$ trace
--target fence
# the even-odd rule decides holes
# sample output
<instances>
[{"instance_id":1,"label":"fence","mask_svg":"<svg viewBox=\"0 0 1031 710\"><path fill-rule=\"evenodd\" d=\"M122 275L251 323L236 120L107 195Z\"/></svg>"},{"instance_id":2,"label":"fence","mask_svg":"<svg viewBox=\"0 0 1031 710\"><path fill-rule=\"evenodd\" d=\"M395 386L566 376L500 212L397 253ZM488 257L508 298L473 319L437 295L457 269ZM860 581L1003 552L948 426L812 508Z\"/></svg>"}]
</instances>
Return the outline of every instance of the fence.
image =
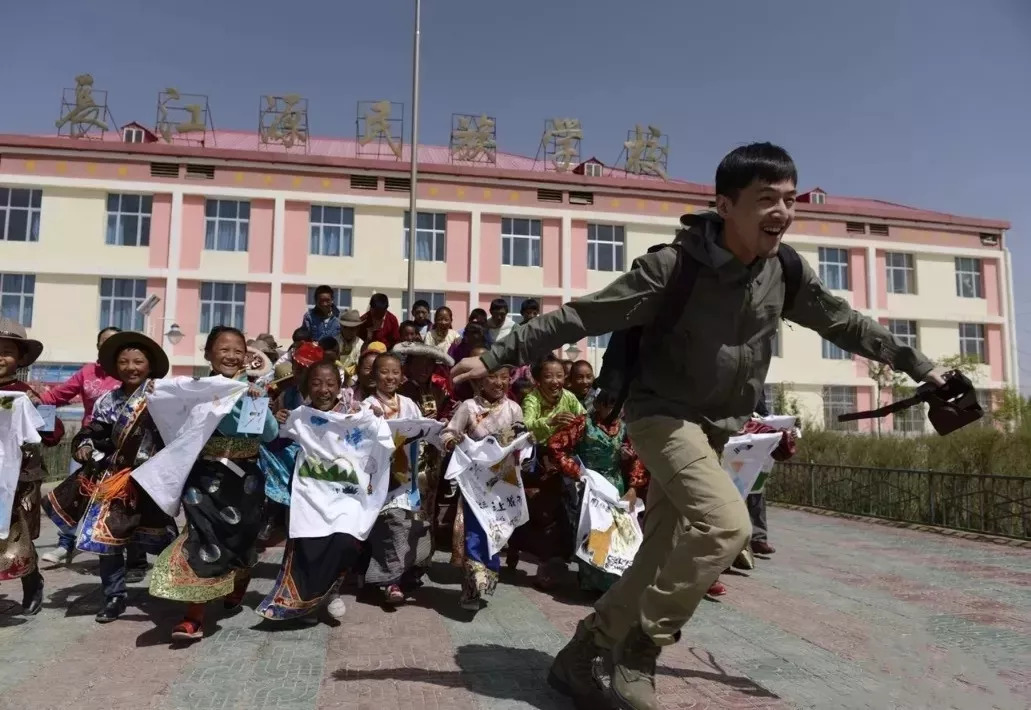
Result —
<instances>
[{"instance_id":1,"label":"fence","mask_svg":"<svg viewBox=\"0 0 1031 710\"><path fill-rule=\"evenodd\" d=\"M1031 540L1031 477L982 475L915 470L904 470L786 462L777 464L765 487L769 500L886 519Z\"/></svg>"}]
</instances>

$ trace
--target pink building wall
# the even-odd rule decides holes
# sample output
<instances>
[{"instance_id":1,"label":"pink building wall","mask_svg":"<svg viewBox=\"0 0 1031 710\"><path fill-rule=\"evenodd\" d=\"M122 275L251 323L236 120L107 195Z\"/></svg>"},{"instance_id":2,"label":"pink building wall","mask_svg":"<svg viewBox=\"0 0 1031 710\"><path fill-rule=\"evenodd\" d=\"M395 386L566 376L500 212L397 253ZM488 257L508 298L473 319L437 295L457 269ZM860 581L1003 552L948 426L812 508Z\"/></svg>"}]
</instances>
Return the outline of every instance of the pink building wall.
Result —
<instances>
[{"instance_id":1,"label":"pink building wall","mask_svg":"<svg viewBox=\"0 0 1031 710\"><path fill-rule=\"evenodd\" d=\"M279 328L279 334L285 337L290 336L296 328L300 327L304 314L308 310L307 297L307 287L303 285L288 284L283 286L281 292L281 312Z\"/></svg>"},{"instance_id":2,"label":"pink building wall","mask_svg":"<svg viewBox=\"0 0 1031 710\"><path fill-rule=\"evenodd\" d=\"M1005 352L1002 326L999 324L989 324L985 326L985 332L986 340L985 344L986 354L986 359L989 366L992 380L997 382L1005 380Z\"/></svg>"},{"instance_id":3,"label":"pink building wall","mask_svg":"<svg viewBox=\"0 0 1031 710\"><path fill-rule=\"evenodd\" d=\"M850 284L853 295L853 307L858 309L869 308L869 303L867 295L868 289L867 260L867 253L864 248L849 249Z\"/></svg>"},{"instance_id":4,"label":"pink building wall","mask_svg":"<svg viewBox=\"0 0 1031 710\"><path fill-rule=\"evenodd\" d=\"M182 341L173 347L173 355L194 356L195 350L196 345L194 336L199 335L200 297L200 282L193 280L179 280L178 285L176 321L186 336Z\"/></svg>"},{"instance_id":5,"label":"pink building wall","mask_svg":"<svg viewBox=\"0 0 1031 710\"><path fill-rule=\"evenodd\" d=\"M470 259L471 245L471 215L467 213L454 213L447 213L446 222L446 277L449 282L460 283L468 283L471 278L471 263Z\"/></svg>"},{"instance_id":6,"label":"pink building wall","mask_svg":"<svg viewBox=\"0 0 1031 710\"><path fill-rule=\"evenodd\" d=\"M251 273L272 273L272 253L274 200L251 200L248 240L248 265Z\"/></svg>"},{"instance_id":7,"label":"pink building wall","mask_svg":"<svg viewBox=\"0 0 1031 710\"><path fill-rule=\"evenodd\" d=\"M886 256L884 250L877 250L875 258L876 259L877 287L877 308L882 309L887 308L887 285Z\"/></svg>"},{"instance_id":8,"label":"pink building wall","mask_svg":"<svg viewBox=\"0 0 1031 710\"><path fill-rule=\"evenodd\" d=\"M470 309L470 294L466 292L457 292L449 291L445 293L445 304L451 308L453 317L453 328L459 330L465 327Z\"/></svg>"},{"instance_id":9,"label":"pink building wall","mask_svg":"<svg viewBox=\"0 0 1031 710\"><path fill-rule=\"evenodd\" d=\"M307 270L307 260L310 244L310 207L309 203L286 201L285 206L285 216L284 263L283 268L285 273L296 274L305 274Z\"/></svg>"},{"instance_id":10,"label":"pink building wall","mask_svg":"<svg viewBox=\"0 0 1031 710\"><path fill-rule=\"evenodd\" d=\"M269 332L269 322L271 298L271 284L255 283L247 283L244 313L244 331L250 339L262 333Z\"/></svg>"},{"instance_id":11,"label":"pink building wall","mask_svg":"<svg viewBox=\"0 0 1031 710\"><path fill-rule=\"evenodd\" d=\"M203 249L206 225L205 216L205 204L206 200L203 196L187 195L183 198L180 268L187 270L194 270L199 268Z\"/></svg>"},{"instance_id":12,"label":"pink building wall","mask_svg":"<svg viewBox=\"0 0 1031 710\"><path fill-rule=\"evenodd\" d=\"M166 299L167 283L165 278L148 278L146 286L148 295L156 295L162 300L162 304ZM150 325L150 328L159 334L165 331L172 323L161 323L158 325ZM158 319L151 317L151 323L158 323ZM162 308L157 309L154 314L155 315L162 311L163 305Z\"/></svg>"},{"instance_id":13,"label":"pink building wall","mask_svg":"<svg viewBox=\"0 0 1031 710\"><path fill-rule=\"evenodd\" d=\"M984 293L987 303L987 310L989 315L1000 316L1001 312L1000 304L1001 294L999 272L999 261L992 259L982 260L983 283Z\"/></svg>"},{"instance_id":14,"label":"pink building wall","mask_svg":"<svg viewBox=\"0 0 1031 710\"><path fill-rule=\"evenodd\" d=\"M561 287L561 221L557 219L543 219L542 224L542 256L543 282L545 287Z\"/></svg>"},{"instance_id":15,"label":"pink building wall","mask_svg":"<svg viewBox=\"0 0 1031 710\"><path fill-rule=\"evenodd\" d=\"M484 284L501 285L501 217L497 215L482 215L480 229L480 260L479 283Z\"/></svg>"},{"instance_id":16,"label":"pink building wall","mask_svg":"<svg viewBox=\"0 0 1031 710\"><path fill-rule=\"evenodd\" d=\"M568 237L571 241L571 288L578 289L587 289L587 222L575 220L571 224L571 233Z\"/></svg>"},{"instance_id":17,"label":"pink building wall","mask_svg":"<svg viewBox=\"0 0 1031 710\"><path fill-rule=\"evenodd\" d=\"M857 387L857 395L856 397L857 411L863 411L873 409L873 387ZM875 430L873 419L858 420L858 427L860 432L870 432Z\"/></svg>"},{"instance_id":18,"label":"pink building wall","mask_svg":"<svg viewBox=\"0 0 1031 710\"><path fill-rule=\"evenodd\" d=\"M155 194L152 198L152 207L149 240L149 267L154 268L166 268L169 264L170 223L172 198L171 194Z\"/></svg>"}]
</instances>

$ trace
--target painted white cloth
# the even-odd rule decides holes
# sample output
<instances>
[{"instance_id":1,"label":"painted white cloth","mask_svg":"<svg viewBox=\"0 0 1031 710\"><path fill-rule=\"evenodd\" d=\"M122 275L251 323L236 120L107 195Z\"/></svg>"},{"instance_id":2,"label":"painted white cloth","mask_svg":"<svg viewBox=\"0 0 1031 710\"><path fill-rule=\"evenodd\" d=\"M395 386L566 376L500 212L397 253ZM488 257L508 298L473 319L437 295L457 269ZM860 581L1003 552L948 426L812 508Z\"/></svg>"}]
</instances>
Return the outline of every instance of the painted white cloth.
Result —
<instances>
[{"instance_id":1,"label":"painted white cloth","mask_svg":"<svg viewBox=\"0 0 1031 710\"><path fill-rule=\"evenodd\" d=\"M42 441L38 430L44 426L44 421L24 392L5 391L0 394L0 539L7 539L9 535L16 490L20 475L22 460L22 446L26 444L37 444Z\"/></svg>"},{"instance_id":2,"label":"painted white cloth","mask_svg":"<svg viewBox=\"0 0 1031 710\"><path fill-rule=\"evenodd\" d=\"M183 488L193 465L223 417L231 411L239 398L248 390L247 381L234 380L221 376L202 378L178 377L154 381L154 391L147 394L148 410L165 444L164 448L132 472L132 476L164 512L174 517L177 513Z\"/></svg>"},{"instance_id":3,"label":"painted white cloth","mask_svg":"<svg viewBox=\"0 0 1031 710\"><path fill-rule=\"evenodd\" d=\"M516 528L529 520L525 493L520 474L520 453L532 447L531 436L528 432L518 437L507 446L502 447L492 435L477 442L466 436L455 448L445 476L449 480L456 480L463 496L486 534L490 557L498 554Z\"/></svg>"},{"instance_id":4,"label":"painted white cloth","mask_svg":"<svg viewBox=\"0 0 1031 710\"><path fill-rule=\"evenodd\" d=\"M354 414L328 413L304 406L293 411L282 430L283 435L299 444L302 450L297 457L291 488L289 530L290 538L324 537L336 533L346 533L360 540L366 539L387 497L390 478L390 463L394 448L392 435L386 421L365 408Z\"/></svg>"},{"instance_id":5,"label":"painted white cloth","mask_svg":"<svg viewBox=\"0 0 1031 710\"><path fill-rule=\"evenodd\" d=\"M732 479L743 499L754 490L755 484L767 462L783 436L781 432L737 435L730 438L723 451L722 458L722 466Z\"/></svg>"},{"instance_id":6,"label":"painted white cloth","mask_svg":"<svg viewBox=\"0 0 1031 710\"><path fill-rule=\"evenodd\" d=\"M801 431L797 424L797 417L790 415L770 415L765 417L759 416L755 417L758 421L779 431L786 432L794 431L796 440L801 438ZM771 473L775 462L771 454L764 463L760 473L767 474ZM752 493L760 493L764 489L767 476L761 475L757 481L753 488Z\"/></svg>"},{"instance_id":7,"label":"painted white cloth","mask_svg":"<svg viewBox=\"0 0 1031 710\"><path fill-rule=\"evenodd\" d=\"M632 512L628 501L622 500L617 488L600 474L582 466L580 475L585 485L577 534L576 556L597 569L619 576L630 566L643 540L643 532L638 521L638 515L644 508L644 504L638 499Z\"/></svg>"},{"instance_id":8,"label":"painted white cloth","mask_svg":"<svg viewBox=\"0 0 1031 710\"><path fill-rule=\"evenodd\" d=\"M440 448L440 436L445 425L441 422L423 417L417 404L412 399L397 394L399 409L394 418L385 419L390 429L394 450L391 462L390 490L382 510L397 508L410 511L419 510L421 498L418 486L418 456L420 442ZM373 395L361 402L363 407L383 410L383 402Z\"/></svg>"}]
</instances>

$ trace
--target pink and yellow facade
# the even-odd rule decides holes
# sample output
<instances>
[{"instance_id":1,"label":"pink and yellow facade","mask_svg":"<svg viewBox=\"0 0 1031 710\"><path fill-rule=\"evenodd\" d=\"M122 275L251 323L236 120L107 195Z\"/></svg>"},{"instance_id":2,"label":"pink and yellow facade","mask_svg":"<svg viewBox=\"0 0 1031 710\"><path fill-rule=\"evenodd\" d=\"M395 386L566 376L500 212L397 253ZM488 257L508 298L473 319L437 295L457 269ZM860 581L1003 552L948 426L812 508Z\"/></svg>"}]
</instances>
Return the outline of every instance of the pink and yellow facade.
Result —
<instances>
[{"instance_id":1,"label":"pink and yellow facade","mask_svg":"<svg viewBox=\"0 0 1031 710\"><path fill-rule=\"evenodd\" d=\"M399 313L408 273L404 239L408 201L407 163L355 157L353 141L313 141L307 154L259 150L253 134L218 133L218 148L100 140L0 135L0 268L4 315L31 315L30 333L46 344L41 365L75 365L95 358L94 333L114 314L151 293L162 300L146 320L132 323L159 338L174 322L187 337L169 349L175 374L193 374L202 364L203 327L228 313L251 336L268 331L287 342L307 309L309 288L324 283L341 289L341 298L362 311L373 293L386 293ZM472 307L487 307L495 297L540 299L544 311L607 284L650 246L671 239L681 213L706 209L713 198L711 186L630 176L606 168L601 176L546 171L531 159L499 154L496 165L452 165L447 148L420 147L419 236L427 246L417 252L416 288L436 304L450 305L460 326ZM989 391L1017 384L1011 266L1004 241L1006 222L967 218L814 191L806 194L787 240L857 308L910 337L932 358L968 353L979 356L978 386ZM875 388L863 362L828 353L816 333L784 325L771 372L771 383L784 383L808 414L819 422L831 398L864 407L873 404ZM587 359L600 362L602 340L577 344ZM433 214L424 233L423 213Z\"/></svg>"}]
</instances>

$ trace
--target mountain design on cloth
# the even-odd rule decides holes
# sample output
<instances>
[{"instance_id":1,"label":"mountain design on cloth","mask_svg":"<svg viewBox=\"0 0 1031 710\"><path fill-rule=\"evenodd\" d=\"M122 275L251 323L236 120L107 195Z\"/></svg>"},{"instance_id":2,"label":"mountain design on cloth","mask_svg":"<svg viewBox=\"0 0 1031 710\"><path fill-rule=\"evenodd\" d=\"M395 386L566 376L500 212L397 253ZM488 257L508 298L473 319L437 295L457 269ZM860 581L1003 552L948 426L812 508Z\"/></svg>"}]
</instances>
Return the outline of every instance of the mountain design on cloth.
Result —
<instances>
[{"instance_id":1,"label":"mountain design on cloth","mask_svg":"<svg viewBox=\"0 0 1031 710\"><path fill-rule=\"evenodd\" d=\"M298 475L322 481L352 484L358 486L360 482L353 467L345 461L335 462L328 464L314 457L306 457L298 471Z\"/></svg>"}]
</instances>

